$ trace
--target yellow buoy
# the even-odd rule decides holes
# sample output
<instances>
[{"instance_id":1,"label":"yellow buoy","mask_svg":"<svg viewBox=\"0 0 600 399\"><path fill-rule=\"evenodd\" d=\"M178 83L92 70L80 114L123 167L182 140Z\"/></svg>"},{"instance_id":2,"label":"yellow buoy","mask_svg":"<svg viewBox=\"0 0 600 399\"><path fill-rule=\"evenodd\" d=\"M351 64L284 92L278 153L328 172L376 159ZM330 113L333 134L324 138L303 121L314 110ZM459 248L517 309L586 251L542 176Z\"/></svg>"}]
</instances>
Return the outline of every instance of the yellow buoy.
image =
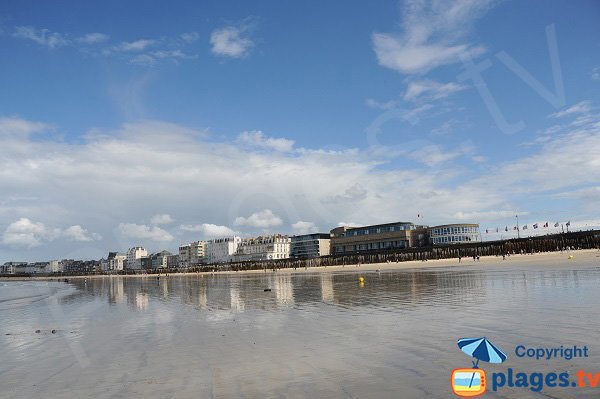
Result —
<instances>
[{"instance_id":1,"label":"yellow buoy","mask_svg":"<svg viewBox=\"0 0 600 399\"><path fill-rule=\"evenodd\" d=\"M573 255L569 255L568 259L572 259L575 257Z\"/></svg>"},{"instance_id":2,"label":"yellow buoy","mask_svg":"<svg viewBox=\"0 0 600 399\"><path fill-rule=\"evenodd\" d=\"M360 276L362 277L359 277L359 281L360 283L364 283L365 280L364 277Z\"/></svg>"}]
</instances>

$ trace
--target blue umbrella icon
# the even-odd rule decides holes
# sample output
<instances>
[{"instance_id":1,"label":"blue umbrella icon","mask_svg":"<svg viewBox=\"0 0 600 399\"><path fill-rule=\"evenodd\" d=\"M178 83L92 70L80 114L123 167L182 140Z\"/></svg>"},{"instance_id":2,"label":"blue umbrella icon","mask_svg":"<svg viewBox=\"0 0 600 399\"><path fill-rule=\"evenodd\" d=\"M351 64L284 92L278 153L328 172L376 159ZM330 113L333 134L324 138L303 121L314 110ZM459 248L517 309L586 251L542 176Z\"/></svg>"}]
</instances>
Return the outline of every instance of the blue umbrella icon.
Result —
<instances>
[{"instance_id":1,"label":"blue umbrella icon","mask_svg":"<svg viewBox=\"0 0 600 399\"><path fill-rule=\"evenodd\" d=\"M478 368L479 360L491 363L502 363L507 359L507 355L497 347L484 337L480 338L464 338L458 340L458 347L466 354L477 359L477 361L472 363L474 368ZM473 373L469 387L471 387L475 373Z\"/></svg>"}]
</instances>

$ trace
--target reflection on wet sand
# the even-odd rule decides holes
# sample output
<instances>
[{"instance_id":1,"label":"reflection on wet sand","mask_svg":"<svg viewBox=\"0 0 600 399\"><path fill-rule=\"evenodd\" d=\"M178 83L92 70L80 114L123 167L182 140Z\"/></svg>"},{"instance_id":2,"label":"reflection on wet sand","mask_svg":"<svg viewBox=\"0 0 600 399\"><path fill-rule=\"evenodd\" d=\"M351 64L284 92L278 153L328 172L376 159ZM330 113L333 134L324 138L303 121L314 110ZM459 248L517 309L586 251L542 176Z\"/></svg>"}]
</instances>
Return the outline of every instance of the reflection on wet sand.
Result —
<instances>
[{"instance_id":1,"label":"reflection on wet sand","mask_svg":"<svg viewBox=\"0 0 600 399\"><path fill-rule=\"evenodd\" d=\"M289 307L300 307L318 302L327 302L347 306L391 306L397 304L427 304L431 295L437 298L447 295L450 302L458 304L467 300L481 300L485 297L484 280L483 274L475 272L441 272L416 271L399 273L369 273L365 275L366 283L360 286L356 274L333 274L327 273L308 275L279 274L275 273L261 277L249 276L234 277L226 276L203 276L136 279L113 277L85 280L74 280L70 283L79 289L78 295L92 295L96 297L106 297L110 305L129 303L141 310L146 310L150 297L168 301L180 300L184 304L196 306L201 310L209 309L231 310L242 312L247 308L254 309L275 309ZM265 292L263 288L270 288L271 292Z\"/></svg>"}]
</instances>

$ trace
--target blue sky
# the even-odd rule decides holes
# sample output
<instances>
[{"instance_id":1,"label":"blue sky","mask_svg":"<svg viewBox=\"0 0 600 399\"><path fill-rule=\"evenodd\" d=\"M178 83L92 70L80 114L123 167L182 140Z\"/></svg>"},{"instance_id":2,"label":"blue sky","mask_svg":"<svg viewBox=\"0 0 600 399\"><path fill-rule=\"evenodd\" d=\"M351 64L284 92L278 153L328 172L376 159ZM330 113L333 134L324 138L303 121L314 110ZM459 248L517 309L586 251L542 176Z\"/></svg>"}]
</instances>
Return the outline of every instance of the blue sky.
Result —
<instances>
[{"instance_id":1,"label":"blue sky","mask_svg":"<svg viewBox=\"0 0 600 399\"><path fill-rule=\"evenodd\" d=\"M524 223L566 221L583 228L599 224L600 170L600 51L599 4L593 1L458 1L241 2L104 2L95 4L4 1L0 9L0 142L5 150L0 159L0 260L103 256L105 252L142 244L151 250L174 249L181 243L235 232L244 235L327 231L341 223L363 224L402 220L416 221L416 214L426 215L422 223L475 222L491 229L513 224L516 213ZM476 77L466 69L469 62L482 71Z\"/></svg>"}]
</instances>

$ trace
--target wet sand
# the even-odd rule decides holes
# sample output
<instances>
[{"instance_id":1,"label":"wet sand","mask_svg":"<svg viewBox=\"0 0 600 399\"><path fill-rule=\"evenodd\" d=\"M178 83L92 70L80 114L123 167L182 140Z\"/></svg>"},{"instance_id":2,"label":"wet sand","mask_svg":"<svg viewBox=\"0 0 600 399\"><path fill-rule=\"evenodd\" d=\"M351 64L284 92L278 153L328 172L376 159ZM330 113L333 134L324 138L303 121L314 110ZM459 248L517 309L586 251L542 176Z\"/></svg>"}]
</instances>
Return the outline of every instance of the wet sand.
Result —
<instances>
[{"instance_id":1,"label":"wet sand","mask_svg":"<svg viewBox=\"0 0 600 399\"><path fill-rule=\"evenodd\" d=\"M572 252L491 258L453 260L320 268L293 271L172 275L168 279L107 277L73 279L68 283L53 281L0 281L0 344L3 350L0 365L0 398L129 398L134 397L171 398L452 398L449 382L451 369L471 366L471 359L456 347L457 338L487 336L510 356L505 364L484 366L488 373L513 368L520 371L600 371L600 254L597 250ZM514 349L519 343L530 347L584 345L590 347L590 358L549 361L515 358ZM541 393L512 387L485 394L491 398L598 398L598 389L546 389ZM364 275L365 284L357 282Z\"/></svg>"}]
</instances>

